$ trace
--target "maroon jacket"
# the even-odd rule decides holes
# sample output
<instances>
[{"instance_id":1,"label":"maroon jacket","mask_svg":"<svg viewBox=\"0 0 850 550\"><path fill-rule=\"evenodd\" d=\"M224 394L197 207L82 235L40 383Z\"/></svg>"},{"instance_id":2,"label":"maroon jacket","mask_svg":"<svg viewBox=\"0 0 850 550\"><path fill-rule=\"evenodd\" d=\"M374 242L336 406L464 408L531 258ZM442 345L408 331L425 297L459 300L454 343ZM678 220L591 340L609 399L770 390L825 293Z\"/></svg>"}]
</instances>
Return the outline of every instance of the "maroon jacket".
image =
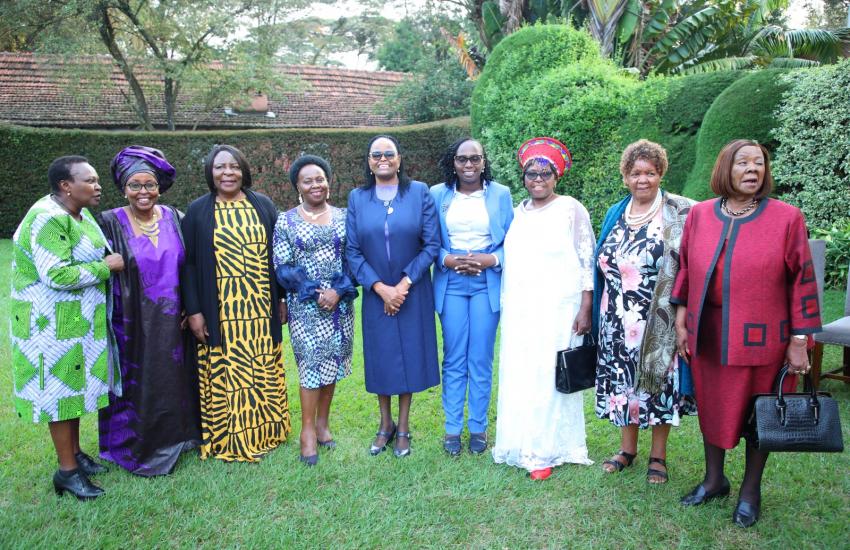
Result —
<instances>
[{"instance_id":1,"label":"maroon jacket","mask_svg":"<svg viewBox=\"0 0 850 550\"><path fill-rule=\"evenodd\" d=\"M721 213L719 198L696 204L688 216L682 237L680 267L670 302L687 306L688 345L692 354L698 353L699 330L721 331L721 363L725 365L755 366L782 363L791 334L811 334L821 330L821 323L817 284L808 241L804 217L799 209L775 199L763 199L753 214L743 219L733 219ZM722 327L703 327L700 323L707 292L730 225L732 225L722 268Z\"/></svg>"}]
</instances>

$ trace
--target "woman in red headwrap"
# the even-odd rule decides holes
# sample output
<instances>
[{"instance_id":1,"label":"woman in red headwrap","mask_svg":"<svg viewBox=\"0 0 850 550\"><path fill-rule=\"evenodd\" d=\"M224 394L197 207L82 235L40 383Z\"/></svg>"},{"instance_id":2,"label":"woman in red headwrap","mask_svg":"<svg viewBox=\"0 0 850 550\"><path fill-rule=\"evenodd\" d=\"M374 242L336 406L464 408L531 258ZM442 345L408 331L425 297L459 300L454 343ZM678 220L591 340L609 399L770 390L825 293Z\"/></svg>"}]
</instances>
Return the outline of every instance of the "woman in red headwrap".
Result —
<instances>
[{"instance_id":1,"label":"woman in red headwrap","mask_svg":"<svg viewBox=\"0 0 850 550\"><path fill-rule=\"evenodd\" d=\"M588 333L591 328L594 240L588 211L575 198L555 193L556 183L571 167L571 156L566 146L553 138L541 137L529 140L519 148L518 158L529 197L516 207L514 219L505 239L501 303L502 316L497 423L493 458L498 463L505 463L529 470L532 479L541 480L550 477L553 467L565 463L591 464L586 447L582 393L562 394L555 390L555 364L557 351L568 347L573 337Z\"/></svg>"},{"instance_id":2,"label":"woman in red headwrap","mask_svg":"<svg viewBox=\"0 0 850 550\"><path fill-rule=\"evenodd\" d=\"M171 187L175 179L175 169L158 149L141 146L130 146L119 152L110 165L114 183L127 202L125 206L103 212L98 221L113 250L123 257L126 268L115 276L112 300L112 322L120 355L123 395L109 394L109 406L99 411L100 456L135 474L147 477L171 473L182 451L197 447L200 442L196 372L184 363L183 305L180 297L179 274L185 255L179 220L180 214L174 207L158 204L159 197Z\"/></svg>"}]
</instances>

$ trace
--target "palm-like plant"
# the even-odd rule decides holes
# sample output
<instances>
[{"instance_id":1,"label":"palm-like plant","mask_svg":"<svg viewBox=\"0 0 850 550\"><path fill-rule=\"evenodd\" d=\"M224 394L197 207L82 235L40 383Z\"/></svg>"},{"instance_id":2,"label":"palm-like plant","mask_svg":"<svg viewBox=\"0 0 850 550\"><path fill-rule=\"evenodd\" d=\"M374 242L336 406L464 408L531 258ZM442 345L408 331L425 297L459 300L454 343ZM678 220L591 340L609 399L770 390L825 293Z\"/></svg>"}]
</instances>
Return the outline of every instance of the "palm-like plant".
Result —
<instances>
[{"instance_id":1,"label":"palm-like plant","mask_svg":"<svg viewBox=\"0 0 850 550\"><path fill-rule=\"evenodd\" d=\"M801 67L833 62L842 56L842 51L850 36L850 30L802 29L788 30L783 25L770 22L771 15L787 5L787 0L662 0L658 3L632 0L632 4L621 21L620 38L626 45L625 65L637 68L643 76L651 72L668 74L731 70L758 67Z\"/></svg>"}]
</instances>

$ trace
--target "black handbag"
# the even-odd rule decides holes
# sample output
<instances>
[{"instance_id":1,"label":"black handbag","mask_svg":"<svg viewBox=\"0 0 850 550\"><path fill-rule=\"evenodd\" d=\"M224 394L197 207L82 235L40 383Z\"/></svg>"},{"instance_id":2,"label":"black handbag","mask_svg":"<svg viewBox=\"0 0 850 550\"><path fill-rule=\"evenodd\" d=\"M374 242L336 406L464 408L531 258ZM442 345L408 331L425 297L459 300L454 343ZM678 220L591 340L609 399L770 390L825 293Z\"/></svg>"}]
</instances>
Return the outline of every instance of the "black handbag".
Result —
<instances>
[{"instance_id":1,"label":"black handbag","mask_svg":"<svg viewBox=\"0 0 850 550\"><path fill-rule=\"evenodd\" d=\"M568 394L587 389L595 385L597 359L597 346L591 337L586 334L580 346L563 350L557 352L555 385L558 392Z\"/></svg>"},{"instance_id":2,"label":"black handbag","mask_svg":"<svg viewBox=\"0 0 850 550\"><path fill-rule=\"evenodd\" d=\"M831 397L828 392L816 392L809 374L805 374L805 389L803 393L785 393L782 389L782 384L788 372L787 364L780 371L775 382L773 394L759 394L754 397L751 411L745 427L745 436L755 448L762 451L777 452L842 452L844 447L837 403Z\"/></svg>"}]
</instances>

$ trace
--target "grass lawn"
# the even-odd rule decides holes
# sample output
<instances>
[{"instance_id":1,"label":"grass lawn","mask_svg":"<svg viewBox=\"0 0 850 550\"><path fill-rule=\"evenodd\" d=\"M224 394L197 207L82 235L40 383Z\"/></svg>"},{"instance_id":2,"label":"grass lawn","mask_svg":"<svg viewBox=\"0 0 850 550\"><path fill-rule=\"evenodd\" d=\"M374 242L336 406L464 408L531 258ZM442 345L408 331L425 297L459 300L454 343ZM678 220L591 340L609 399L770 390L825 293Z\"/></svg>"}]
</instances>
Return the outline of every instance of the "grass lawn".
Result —
<instances>
[{"instance_id":1,"label":"grass lawn","mask_svg":"<svg viewBox=\"0 0 850 550\"><path fill-rule=\"evenodd\" d=\"M388 453L372 458L366 450L378 423L376 398L364 391L361 352L356 346L354 373L339 385L331 419L338 450L322 454L319 467L308 469L299 464L297 436L300 422L296 369L287 344L288 385L293 421L293 438L258 464L227 464L214 460L200 461L194 452L183 456L173 476L150 479L138 478L116 468L96 479L108 492L95 502L81 503L69 497L56 498L50 480L57 465L46 427L20 421L13 411L8 324L0 332L0 514L0 547L132 548L137 547L423 547L716 548L849 548L850 454L773 454L765 474L762 499L763 518L754 529L743 530L730 524L735 497L694 509L681 508L677 500L702 478L702 447L696 418L688 417L672 432L668 456L671 481L665 486L649 486L645 480L648 434L643 433L637 465L618 475L604 475L598 464L618 449L618 430L593 416L592 392L584 392L589 451L595 466L559 466L548 482L531 482L524 471L493 463L489 454L449 459L441 450L442 416L439 387L415 396L411 413L412 455L400 461ZM0 319L8 319L10 240L0 242ZM850 446L850 387L830 380L822 385L840 401L846 445ZM744 452L741 446L728 453L728 475L736 492L742 476ZM84 450L97 454L96 415L83 419L81 434ZM831 291L826 294L828 321L840 316L844 293ZM837 348L827 348L825 368L836 368L839 358ZM489 438L495 438L495 387Z\"/></svg>"}]
</instances>

